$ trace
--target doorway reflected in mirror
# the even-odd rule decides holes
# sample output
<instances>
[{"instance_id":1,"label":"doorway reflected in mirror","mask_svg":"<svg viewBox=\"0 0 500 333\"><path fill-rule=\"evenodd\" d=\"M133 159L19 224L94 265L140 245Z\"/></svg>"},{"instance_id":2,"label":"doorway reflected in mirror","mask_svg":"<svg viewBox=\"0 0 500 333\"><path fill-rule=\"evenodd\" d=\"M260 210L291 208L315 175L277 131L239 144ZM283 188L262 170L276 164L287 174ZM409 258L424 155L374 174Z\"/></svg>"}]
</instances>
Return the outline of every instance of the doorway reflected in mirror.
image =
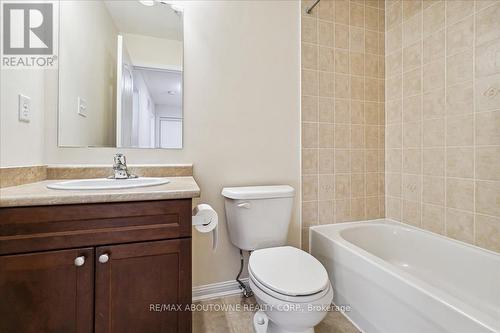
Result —
<instances>
[{"instance_id":1,"label":"doorway reflected in mirror","mask_svg":"<svg viewBox=\"0 0 500 333\"><path fill-rule=\"evenodd\" d=\"M117 124L119 131L118 146L124 147L147 148L163 148L178 149L182 148L182 127L183 123L182 112L182 71L168 70L154 68L134 67L126 63L122 67L121 102L121 107L117 117Z\"/></svg>"}]
</instances>

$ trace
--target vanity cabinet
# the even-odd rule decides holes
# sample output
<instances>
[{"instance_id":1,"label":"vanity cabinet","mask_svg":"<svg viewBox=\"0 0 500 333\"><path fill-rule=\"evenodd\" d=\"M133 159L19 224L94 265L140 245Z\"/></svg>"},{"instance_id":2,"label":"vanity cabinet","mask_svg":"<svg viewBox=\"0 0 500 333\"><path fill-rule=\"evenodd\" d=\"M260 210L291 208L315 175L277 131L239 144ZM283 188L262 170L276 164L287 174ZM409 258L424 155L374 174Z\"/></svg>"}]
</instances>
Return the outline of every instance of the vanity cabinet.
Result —
<instances>
[{"instance_id":1,"label":"vanity cabinet","mask_svg":"<svg viewBox=\"0 0 500 333\"><path fill-rule=\"evenodd\" d=\"M93 315L94 255L94 249L90 248L76 249L0 256L0 332L92 332ZM74 263L76 257L86 257L85 264L77 268Z\"/></svg>"},{"instance_id":2,"label":"vanity cabinet","mask_svg":"<svg viewBox=\"0 0 500 333\"><path fill-rule=\"evenodd\" d=\"M187 311L170 311L157 305L178 305L184 310L191 302L191 199L176 200L47 206L0 208L0 332L16 332L112 333L132 332L151 333L191 331L191 313Z\"/></svg>"}]
</instances>

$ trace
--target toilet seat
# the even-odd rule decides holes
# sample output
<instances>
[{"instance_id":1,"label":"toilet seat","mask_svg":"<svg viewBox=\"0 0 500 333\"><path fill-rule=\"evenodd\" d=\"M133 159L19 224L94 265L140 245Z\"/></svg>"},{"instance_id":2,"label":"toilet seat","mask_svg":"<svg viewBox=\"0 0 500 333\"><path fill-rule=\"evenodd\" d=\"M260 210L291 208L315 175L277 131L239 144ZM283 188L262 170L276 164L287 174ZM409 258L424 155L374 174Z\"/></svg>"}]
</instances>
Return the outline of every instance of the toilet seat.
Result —
<instances>
[{"instance_id":1,"label":"toilet seat","mask_svg":"<svg viewBox=\"0 0 500 333\"><path fill-rule=\"evenodd\" d=\"M299 249L288 246L256 250L251 254L248 267L250 277L258 288L273 297L290 302L308 302L322 297L330 289L330 284L326 270L320 262L308 253Z\"/></svg>"},{"instance_id":2,"label":"toilet seat","mask_svg":"<svg viewBox=\"0 0 500 333\"><path fill-rule=\"evenodd\" d=\"M249 278L255 286L252 290L254 293L256 295L262 292L273 298L277 301L297 304L304 303L312 303L322 298L329 293L331 288L329 284L324 290L317 293L311 295L299 296L293 296L282 294L270 289L265 286L260 282L249 272ZM254 290L256 286L259 290Z\"/></svg>"}]
</instances>

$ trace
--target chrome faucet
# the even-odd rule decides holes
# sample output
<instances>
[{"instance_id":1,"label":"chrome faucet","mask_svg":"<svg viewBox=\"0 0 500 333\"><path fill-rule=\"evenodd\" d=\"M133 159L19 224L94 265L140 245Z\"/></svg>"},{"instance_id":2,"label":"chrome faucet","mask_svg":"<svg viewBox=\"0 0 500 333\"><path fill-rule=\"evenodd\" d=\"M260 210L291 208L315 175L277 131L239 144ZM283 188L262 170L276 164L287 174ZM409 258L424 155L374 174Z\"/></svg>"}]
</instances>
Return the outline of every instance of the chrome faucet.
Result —
<instances>
[{"instance_id":1,"label":"chrome faucet","mask_svg":"<svg viewBox=\"0 0 500 333\"><path fill-rule=\"evenodd\" d=\"M107 178L114 179L122 179L137 178L137 176L129 173L126 162L126 156L120 153L118 153L114 155L113 173L115 174Z\"/></svg>"}]
</instances>

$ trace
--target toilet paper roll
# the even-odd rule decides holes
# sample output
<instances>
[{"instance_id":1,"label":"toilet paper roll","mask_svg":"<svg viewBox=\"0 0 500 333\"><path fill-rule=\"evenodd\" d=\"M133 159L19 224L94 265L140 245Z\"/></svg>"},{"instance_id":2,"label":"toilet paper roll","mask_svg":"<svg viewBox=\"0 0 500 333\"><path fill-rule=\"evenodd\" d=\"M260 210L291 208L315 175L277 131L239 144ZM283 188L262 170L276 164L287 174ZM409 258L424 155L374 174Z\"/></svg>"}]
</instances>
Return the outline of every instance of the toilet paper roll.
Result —
<instances>
[{"instance_id":1,"label":"toilet paper roll","mask_svg":"<svg viewBox=\"0 0 500 333\"><path fill-rule=\"evenodd\" d=\"M218 242L218 217L217 213L210 205L206 204L198 204L193 210L193 217L192 221L195 228L198 232L205 233L212 232L212 249L216 250Z\"/></svg>"}]
</instances>

